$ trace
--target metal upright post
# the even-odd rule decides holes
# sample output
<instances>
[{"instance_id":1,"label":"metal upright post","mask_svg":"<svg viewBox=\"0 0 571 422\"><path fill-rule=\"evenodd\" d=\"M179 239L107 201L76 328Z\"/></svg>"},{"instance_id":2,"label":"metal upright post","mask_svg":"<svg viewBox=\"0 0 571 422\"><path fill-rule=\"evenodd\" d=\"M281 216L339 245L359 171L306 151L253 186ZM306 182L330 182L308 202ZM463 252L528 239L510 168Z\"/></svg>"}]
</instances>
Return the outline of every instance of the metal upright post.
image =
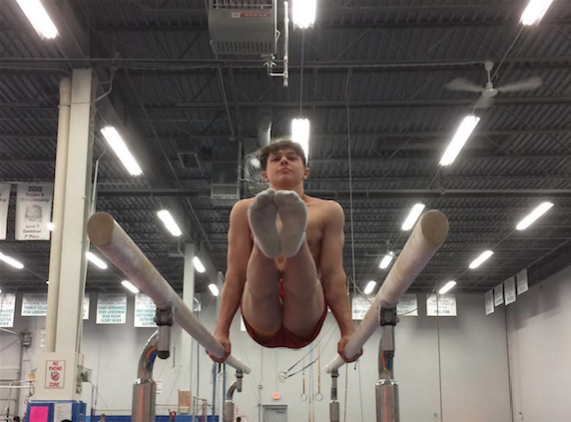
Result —
<instances>
[{"instance_id":1,"label":"metal upright post","mask_svg":"<svg viewBox=\"0 0 571 422\"><path fill-rule=\"evenodd\" d=\"M332 382L331 392L330 411L330 422L340 422L340 404L338 400L338 390L337 386L339 374L337 368L331 372Z\"/></svg>"},{"instance_id":2,"label":"metal upright post","mask_svg":"<svg viewBox=\"0 0 571 422\"><path fill-rule=\"evenodd\" d=\"M395 353L394 334L394 328L398 321L396 308L386 308L380 307L380 324L382 328L382 336L379 348L379 380L376 385L376 410L377 422L399 422L398 389L398 385L394 379L394 357Z\"/></svg>"},{"instance_id":3,"label":"metal upright post","mask_svg":"<svg viewBox=\"0 0 571 422\"><path fill-rule=\"evenodd\" d=\"M225 398L224 407L224 422L233 422L235 410L233 398L235 391L242 392L242 383L243 375L242 371L236 370L236 379L233 384L229 388Z\"/></svg>"},{"instance_id":4,"label":"metal upright post","mask_svg":"<svg viewBox=\"0 0 571 422\"><path fill-rule=\"evenodd\" d=\"M150 338L144 348L141 355L138 367L138 377L133 387L132 412L132 422L150 422L155 420L156 392L156 382L152 379L154 363L157 356L159 337L158 329Z\"/></svg>"}]
</instances>

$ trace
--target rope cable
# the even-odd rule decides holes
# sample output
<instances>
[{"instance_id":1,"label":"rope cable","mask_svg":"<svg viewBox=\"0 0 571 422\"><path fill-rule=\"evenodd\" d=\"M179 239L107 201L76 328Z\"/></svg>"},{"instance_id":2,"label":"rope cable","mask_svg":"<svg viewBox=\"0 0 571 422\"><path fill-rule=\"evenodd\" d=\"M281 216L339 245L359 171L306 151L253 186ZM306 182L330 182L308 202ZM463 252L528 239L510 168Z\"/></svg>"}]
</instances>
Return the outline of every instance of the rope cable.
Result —
<instances>
[{"instance_id":1,"label":"rope cable","mask_svg":"<svg viewBox=\"0 0 571 422\"><path fill-rule=\"evenodd\" d=\"M345 384L344 403L344 422L347 422L347 413L348 393L348 388L349 368L349 364L346 363L345 366L346 372L345 370L346 375L345 380Z\"/></svg>"},{"instance_id":2,"label":"rope cable","mask_svg":"<svg viewBox=\"0 0 571 422\"><path fill-rule=\"evenodd\" d=\"M314 345L304 356L291 366L286 372L287 373L297 366L300 363L308 356L310 355L308 354L318 346ZM322 336L322 340L328 332L330 332L335 325L335 323L332 323ZM332 331L326 343L326 345L328 344L332 337L333 333ZM288 376L288 378L300 372L300 371L297 372ZM314 363L315 362L311 362L308 366Z\"/></svg>"},{"instance_id":3,"label":"rope cable","mask_svg":"<svg viewBox=\"0 0 571 422\"><path fill-rule=\"evenodd\" d=\"M351 249L352 259L352 274L353 280L356 280L355 255L354 227L353 210L353 199L352 176L352 167L351 144L351 130L350 107L350 97L349 92L350 80L352 76L352 69L350 66L347 78L345 90L347 130L348 165L349 176L350 216Z\"/></svg>"},{"instance_id":4,"label":"rope cable","mask_svg":"<svg viewBox=\"0 0 571 422\"><path fill-rule=\"evenodd\" d=\"M362 389L361 370L361 360L357 360L356 363L358 367L359 387L360 404L360 408L361 422L363 422L363 417L364 413L363 406L363 396Z\"/></svg>"},{"instance_id":5,"label":"rope cable","mask_svg":"<svg viewBox=\"0 0 571 422\"><path fill-rule=\"evenodd\" d=\"M303 90L304 68L304 55L305 35L305 31L302 31L301 44L301 55L300 76L299 101L299 117L303 116L302 115L303 99Z\"/></svg>"}]
</instances>

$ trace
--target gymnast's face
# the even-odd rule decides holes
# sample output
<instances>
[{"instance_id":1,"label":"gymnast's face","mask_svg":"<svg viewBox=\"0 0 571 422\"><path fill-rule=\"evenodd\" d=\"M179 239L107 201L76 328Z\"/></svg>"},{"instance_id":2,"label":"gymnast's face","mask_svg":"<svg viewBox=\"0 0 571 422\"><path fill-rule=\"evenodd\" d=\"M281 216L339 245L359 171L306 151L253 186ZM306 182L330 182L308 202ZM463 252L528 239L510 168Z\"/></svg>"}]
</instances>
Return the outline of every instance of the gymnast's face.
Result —
<instances>
[{"instance_id":1,"label":"gymnast's face","mask_svg":"<svg viewBox=\"0 0 571 422\"><path fill-rule=\"evenodd\" d=\"M294 188L298 185L303 183L309 175L310 169L304 165L300 156L298 156L294 150L289 149L280 150L272 153L268 158L266 169L262 174L263 178L272 185L278 188Z\"/></svg>"}]
</instances>

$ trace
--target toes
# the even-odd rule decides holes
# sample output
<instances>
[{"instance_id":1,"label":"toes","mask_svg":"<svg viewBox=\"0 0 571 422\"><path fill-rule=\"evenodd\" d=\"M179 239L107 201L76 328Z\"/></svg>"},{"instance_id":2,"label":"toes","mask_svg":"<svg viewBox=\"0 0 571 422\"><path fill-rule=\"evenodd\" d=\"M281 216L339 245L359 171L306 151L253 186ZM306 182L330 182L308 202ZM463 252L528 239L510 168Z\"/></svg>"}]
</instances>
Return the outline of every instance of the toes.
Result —
<instances>
[{"instance_id":1,"label":"toes","mask_svg":"<svg viewBox=\"0 0 571 422\"><path fill-rule=\"evenodd\" d=\"M303 204L303 202L296 192L292 191L279 191L275 193L274 201L278 205L283 205L287 206L288 205Z\"/></svg>"},{"instance_id":2,"label":"toes","mask_svg":"<svg viewBox=\"0 0 571 422\"><path fill-rule=\"evenodd\" d=\"M269 205L274 203L274 196L275 192L272 188L271 192L265 191L257 195L253 202L252 203L250 208L257 209L263 208Z\"/></svg>"}]
</instances>

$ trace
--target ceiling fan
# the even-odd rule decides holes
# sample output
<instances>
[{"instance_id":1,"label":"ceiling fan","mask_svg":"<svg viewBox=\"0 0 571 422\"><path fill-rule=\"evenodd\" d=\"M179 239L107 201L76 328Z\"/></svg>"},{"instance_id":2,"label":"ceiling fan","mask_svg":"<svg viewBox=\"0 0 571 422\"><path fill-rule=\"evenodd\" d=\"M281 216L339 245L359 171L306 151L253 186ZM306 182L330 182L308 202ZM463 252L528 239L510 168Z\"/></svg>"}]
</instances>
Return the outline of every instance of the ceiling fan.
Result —
<instances>
[{"instance_id":1,"label":"ceiling fan","mask_svg":"<svg viewBox=\"0 0 571 422\"><path fill-rule=\"evenodd\" d=\"M488 108L493 104L494 98L500 93L506 93L520 91L527 91L536 89L542 86L543 82L541 78L537 77L533 77L528 79L498 87L494 87L491 77L491 72L494 67L494 63L488 60L484 62L484 67L487 73L488 81L484 87L478 85L464 78L455 79L444 86L449 90L481 93L481 96L475 105L475 108Z\"/></svg>"}]
</instances>

